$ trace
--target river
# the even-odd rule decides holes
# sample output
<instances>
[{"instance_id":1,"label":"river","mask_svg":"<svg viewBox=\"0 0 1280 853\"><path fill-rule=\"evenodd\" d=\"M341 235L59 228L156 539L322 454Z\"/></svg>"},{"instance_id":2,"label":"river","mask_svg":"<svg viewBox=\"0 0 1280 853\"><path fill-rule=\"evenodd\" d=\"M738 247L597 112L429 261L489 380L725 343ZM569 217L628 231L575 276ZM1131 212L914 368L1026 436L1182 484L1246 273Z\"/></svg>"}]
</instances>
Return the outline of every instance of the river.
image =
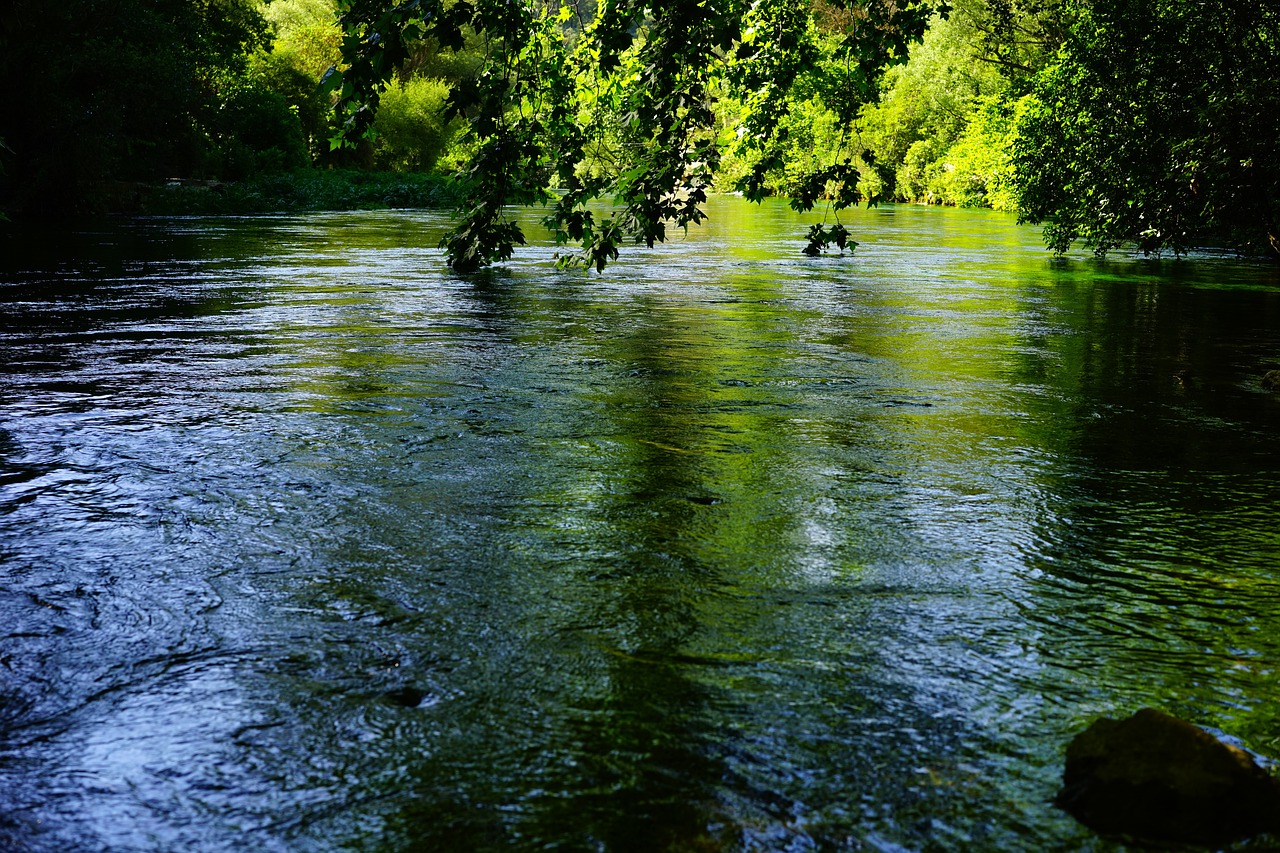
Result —
<instances>
[{"instance_id":1,"label":"river","mask_svg":"<svg viewBox=\"0 0 1280 853\"><path fill-rule=\"evenodd\" d=\"M377 212L234 219L143 219L0 239L0 849L35 851L853 850L1114 849L1053 806L1066 742L1095 718L1158 706L1280 758L1280 400L1259 379L1280 364L1280 273L1230 257L1052 259L1033 230L1000 213L890 205L845 216L859 249L846 257L804 258L805 216L724 197L710 203L711 222L652 250L631 247L602 275L554 269L552 246L530 221L531 242L508 265L463 278L449 275L436 246L449 220L437 212Z\"/></svg>"}]
</instances>

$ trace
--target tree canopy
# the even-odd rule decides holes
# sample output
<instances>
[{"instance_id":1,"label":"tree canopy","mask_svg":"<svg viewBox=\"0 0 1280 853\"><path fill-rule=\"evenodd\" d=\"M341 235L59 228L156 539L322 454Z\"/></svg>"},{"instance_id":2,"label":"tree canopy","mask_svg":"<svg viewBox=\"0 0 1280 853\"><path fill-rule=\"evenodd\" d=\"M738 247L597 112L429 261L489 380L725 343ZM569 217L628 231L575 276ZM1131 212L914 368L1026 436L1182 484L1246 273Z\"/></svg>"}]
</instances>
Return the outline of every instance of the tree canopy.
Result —
<instances>
[{"instance_id":1,"label":"tree canopy","mask_svg":"<svg viewBox=\"0 0 1280 853\"><path fill-rule=\"evenodd\" d=\"M424 38L444 48L459 48L470 33L481 37L486 51L480 74L453 87L447 107L470 125L473 152L461 175L469 201L446 245L450 265L461 272L507 258L525 236L503 209L510 204L548 204L548 223L562 244L577 243L582 251L565 259L602 269L626 238L650 245L665 239L668 227L685 228L704 219L702 206L722 158L729 152L746 164L735 187L753 200L764 196L766 175L781 164L787 149L787 116L798 92L832 110L845 134L862 106L876 98L882 71L907 59L909 43L919 39L935 14L949 12L946 0L718 0L677 0L656 4L627 0L557 5L525 0L340 0L345 70L331 77L348 145L371 126L382 90ZM851 156L813 168L793 183L792 206L807 211L825 197L834 212L856 201L858 171ZM844 248L849 234L837 221L813 225L806 251L815 255L832 244ZM601 196L617 200L617 211L599 216L588 204Z\"/></svg>"},{"instance_id":2,"label":"tree canopy","mask_svg":"<svg viewBox=\"0 0 1280 853\"><path fill-rule=\"evenodd\" d=\"M1220 0L1129 0L1113 3L1075 1L1069 5L1069 24L1058 59L1043 72L1017 134L1018 206L1022 220L1046 223L1046 242L1060 253L1079 240L1101 253L1133 241L1145 252L1169 249L1180 254L1207 237L1244 249L1264 248L1280 257L1280 91L1275 74L1280 67L1280 2Z\"/></svg>"},{"instance_id":3,"label":"tree canopy","mask_svg":"<svg viewBox=\"0 0 1280 853\"><path fill-rule=\"evenodd\" d=\"M268 41L267 25L253 0L119 0L109 3L86 0L12 0L0 14L0 92L5 108L0 117L0 135L8 146L6 174L21 182L19 206L36 213L61 213L84 206L87 186L109 180L161 177L186 172L202 153L203 134L219 120L218 80L243 68L248 52Z\"/></svg>"},{"instance_id":4,"label":"tree canopy","mask_svg":"<svg viewBox=\"0 0 1280 853\"><path fill-rule=\"evenodd\" d=\"M672 0L67 0L13 0L0 9L0 208L21 216L156 208L156 199L209 197L250 200L252 211L336 204L395 205L462 199L457 225L445 242L450 265L465 271L507 258L525 237L508 206L541 204L564 252L561 262L602 269L629 239L651 245L702 220L709 191L737 190L752 200L779 194L801 211L825 208L808 233L807 254L855 246L839 212L856 201L913 201L1014 210L1023 221L1044 223L1046 243L1059 253L1080 242L1100 253L1125 245L1178 253L1209 243L1280 256L1280 87L1280 0L1123 0ZM375 191L368 171L417 172ZM333 192L306 189L323 177Z\"/></svg>"}]
</instances>

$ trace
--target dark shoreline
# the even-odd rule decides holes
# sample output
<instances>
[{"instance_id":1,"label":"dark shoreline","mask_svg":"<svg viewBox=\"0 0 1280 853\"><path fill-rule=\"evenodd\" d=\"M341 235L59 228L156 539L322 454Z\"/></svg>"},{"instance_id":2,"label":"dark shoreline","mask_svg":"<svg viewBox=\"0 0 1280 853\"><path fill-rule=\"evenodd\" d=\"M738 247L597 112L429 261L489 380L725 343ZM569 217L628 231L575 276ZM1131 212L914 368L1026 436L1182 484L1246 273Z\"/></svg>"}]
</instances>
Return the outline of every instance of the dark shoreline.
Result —
<instances>
[{"instance_id":1,"label":"dark shoreline","mask_svg":"<svg viewBox=\"0 0 1280 853\"><path fill-rule=\"evenodd\" d=\"M159 182L116 181L86 193L84 208L76 212L6 210L1 223L15 224L103 215L232 215L404 208L450 208L458 199L458 188L447 175L311 168L259 176L241 181L175 179Z\"/></svg>"}]
</instances>

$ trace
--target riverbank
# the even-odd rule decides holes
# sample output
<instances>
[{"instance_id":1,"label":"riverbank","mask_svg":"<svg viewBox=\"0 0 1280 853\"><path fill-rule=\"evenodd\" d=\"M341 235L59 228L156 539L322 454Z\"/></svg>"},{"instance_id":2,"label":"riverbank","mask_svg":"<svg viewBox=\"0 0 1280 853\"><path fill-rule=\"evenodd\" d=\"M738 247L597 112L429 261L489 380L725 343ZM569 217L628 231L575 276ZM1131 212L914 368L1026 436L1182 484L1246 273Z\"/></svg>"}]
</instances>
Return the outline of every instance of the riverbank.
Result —
<instances>
[{"instance_id":1,"label":"riverbank","mask_svg":"<svg viewBox=\"0 0 1280 853\"><path fill-rule=\"evenodd\" d=\"M100 187L90 194L91 201L81 214L167 215L241 215L275 213L453 207L459 191L448 177L439 174L376 172L351 169L304 169L267 175L241 181L213 181L178 179L162 182L116 182ZM0 213L7 213L11 223L31 218L30 214L19 214L9 205L0 203Z\"/></svg>"},{"instance_id":2,"label":"riverbank","mask_svg":"<svg viewBox=\"0 0 1280 853\"><path fill-rule=\"evenodd\" d=\"M308 169L295 172L264 176L241 182L170 182L164 185L139 188L137 198L129 199L140 213L163 215L242 214L331 210L335 211L402 208L441 208L453 206L457 192L447 177L433 174Z\"/></svg>"}]
</instances>

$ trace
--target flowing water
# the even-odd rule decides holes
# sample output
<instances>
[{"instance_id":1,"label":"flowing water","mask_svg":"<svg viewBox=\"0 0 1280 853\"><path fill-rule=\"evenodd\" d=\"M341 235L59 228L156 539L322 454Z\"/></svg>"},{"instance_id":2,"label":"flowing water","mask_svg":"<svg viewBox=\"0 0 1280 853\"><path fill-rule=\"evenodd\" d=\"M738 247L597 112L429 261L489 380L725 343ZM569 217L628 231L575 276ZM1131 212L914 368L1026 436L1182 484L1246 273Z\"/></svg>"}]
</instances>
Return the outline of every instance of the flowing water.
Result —
<instances>
[{"instance_id":1,"label":"flowing water","mask_svg":"<svg viewBox=\"0 0 1280 853\"><path fill-rule=\"evenodd\" d=\"M846 217L861 246L849 257L809 260L798 252L807 218L730 198L713 200L709 224L654 250L631 249L602 276L557 271L539 233L509 266L462 279L446 273L437 245L448 218L426 211L238 219L144 220L4 241L0 288L0 849L31 851L857 850L1112 849L1052 805L1067 740L1095 718L1155 705L1280 756L1280 397L1261 390L1263 373L1280 365L1280 278L1274 269L1212 256L1176 261L1051 259L1033 230L995 213L885 206Z\"/></svg>"}]
</instances>

